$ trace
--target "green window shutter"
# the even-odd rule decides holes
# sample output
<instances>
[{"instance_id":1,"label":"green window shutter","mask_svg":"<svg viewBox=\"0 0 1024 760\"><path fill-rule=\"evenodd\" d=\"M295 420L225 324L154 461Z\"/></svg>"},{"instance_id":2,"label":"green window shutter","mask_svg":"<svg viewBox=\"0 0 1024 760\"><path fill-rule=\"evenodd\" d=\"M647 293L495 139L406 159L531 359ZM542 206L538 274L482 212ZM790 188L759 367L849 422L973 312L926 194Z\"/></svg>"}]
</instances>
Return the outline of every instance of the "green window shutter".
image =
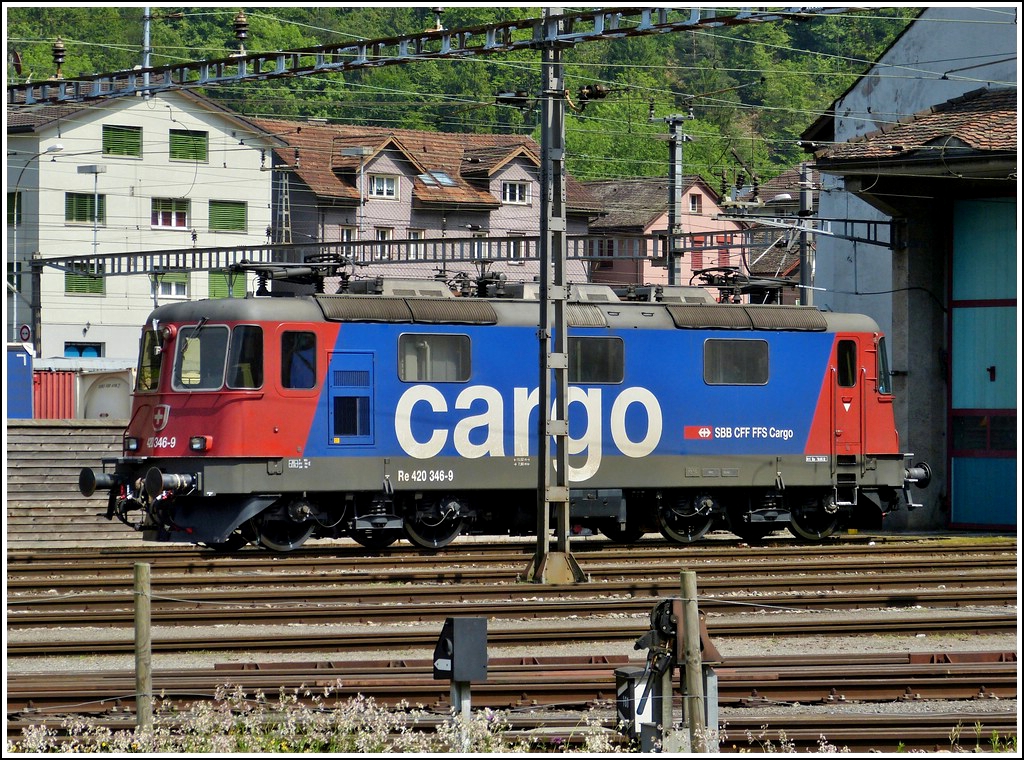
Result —
<instances>
[{"instance_id":1,"label":"green window shutter","mask_svg":"<svg viewBox=\"0 0 1024 760\"><path fill-rule=\"evenodd\" d=\"M102 137L102 151L104 155L112 155L142 157L142 127L136 127L109 125L104 125Z\"/></svg>"},{"instance_id":2,"label":"green window shutter","mask_svg":"<svg viewBox=\"0 0 1024 760\"><path fill-rule=\"evenodd\" d=\"M76 267L77 272L65 271L65 293L73 295L105 295L105 281L102 275L104 270L101 265L87 267L83 266ZM90 273L95 273L100 276L90 276Z\"/></svg>"},{"instance_id":3,"label":"green window shutter","mask_svg":"<svg viewBox=\"0 0 1024 760\"><path fill-rule=\"evenodd\" d=\"M233 201L220 201L210 200L209 205L209 230L214 231L247 231L247 208L245 202Z\"/></svg>"},{"instance_id":4,"label":"green window shutter","mask_svg":"<svg viewBox=\"0 0 1024 760\"><path fill-rule=\"evenodd\" d=\"M7 192L7 226L20 226L22 222L21 193L20 191L17 192Z\"/></svg>"},{"instance_id":5,"label":"green window shutter","mask_svg":"<svg viewBox=\"0 0 1024 760\"><path fill-rule=\"evenodd\" d=\"M244 274L240 273L210 272L208 290L209 298L225 298L229 297L244 298L246 293L246 279Z\"/></svg>"},{"instance_id":6,"label":"green window shutter","mask_svg":"<svg viewBox=\"0 0 1024 760\"><path fill-rule=\"evenodd\" d=\"M169 130L169 156L171 160L208 162L208 133L204 132L185 130Z\"/></svg>"},{"instance_id":7,"label":"green window shutter","mask_svg":"<svg viewBox=\"0 0 1024 760\"><path fill-rule=\"evenodd\" d=\"M94 223L105 224L105 195L96 196L92 194L76 193L65 193L65 221L75 223ZM97 199L99 212L97 220L96 213L96 203Z\"/></svg>"}]
</instances>

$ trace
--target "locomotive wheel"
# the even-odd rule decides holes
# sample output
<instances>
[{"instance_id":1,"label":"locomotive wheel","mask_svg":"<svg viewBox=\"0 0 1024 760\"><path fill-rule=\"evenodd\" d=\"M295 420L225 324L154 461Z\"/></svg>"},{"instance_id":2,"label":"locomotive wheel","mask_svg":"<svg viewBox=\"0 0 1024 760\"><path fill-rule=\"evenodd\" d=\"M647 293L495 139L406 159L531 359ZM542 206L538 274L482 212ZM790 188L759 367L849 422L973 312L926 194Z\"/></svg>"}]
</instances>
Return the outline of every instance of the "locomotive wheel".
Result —
<instances>
[{"instance_id":1,"label":"locomotive wheel","mask_svg":"<svg viewBox=\"0 0 1024 760\"><path fill-rule=\"evenodd\" d=\"M437 502L435 509L419 510L404 519L403 526L406 534L411 543L425 549L437 549L448 545L461 534L464 525L463 506L456 498L443 498Z\"/></svg>"},{"instance_id":2,"label":"locomotive wheel","mask_svg":"<svg viewBox=\"0 0 1024 760\"><path fill-rule=\"evenodd\" d=\"M812 541L819 541L833 535L839 526L839 516L833 496L829 495L815 504L810 504L791 510L791 521L788 527L790 531L794 536Z\"/></svg>"},{"instance_id":3,"label":"locomotive wheel","mask_svg":"<svg viewBox=\"0 0 1024 760\"><path fill-rule=\"evenodd\" d=\"M659 530L664 537L673 542L685 544L697 541L707 533L714 521L713 502L709 503L703 496L694 499L686 498L679 499L675 504L664 504L657 512Z\"/></svg>"},{"instance_id":4,"label":"locomotive wheel","mask_svg":"<svg viewBox=\"0 0 1024 760\"><path fill-rule=\"evenodd\" d=\"M397 530L355 530L350 533L350 537L358 543L366 548L373 549L382 549L391 545L399 538L399 534Z\"/></svg>"},{"instance_id":5,"label":"locomotive wheel","mask_svg":"<svg viewBox=\"0 0 1024 760\"><path fill-rule=\"evenodd\" d=\"M279 520L275 521L265 521L253 526L256 530L259 538L259 543L264 547L273 551L286 552L299 548L313 533L316 526L312 523L299 523Z\"/></svg>"}]
</instances>

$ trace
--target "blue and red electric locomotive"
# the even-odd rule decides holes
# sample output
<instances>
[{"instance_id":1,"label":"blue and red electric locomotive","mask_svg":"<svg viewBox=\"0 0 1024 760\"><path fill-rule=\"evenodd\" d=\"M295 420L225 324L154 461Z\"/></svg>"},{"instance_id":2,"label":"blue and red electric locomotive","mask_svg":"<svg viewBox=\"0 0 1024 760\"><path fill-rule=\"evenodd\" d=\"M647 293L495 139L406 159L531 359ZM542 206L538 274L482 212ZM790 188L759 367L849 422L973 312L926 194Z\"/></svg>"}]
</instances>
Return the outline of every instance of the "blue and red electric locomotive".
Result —
<instances>
[{"instance_id":1,"label":"blue and red electric locomotive","mask_svg":"<svg viewBox=\"0 0 1024 760\"><path fill-rule=\"evenodd\" d=\"M441 283L426 282L375 293L317 294L172 303L155 308L142 334L136 386L121 456L80 474L81 492L108 491L108 513L160 542L189 542L227 550L250 542L286 552L312 537L350 537L368 547L384 547L403 535L420 548L437 549L463 533L530 535L536 528L539 304L529 285L506 289L502 297L457 297ZM866 511L884 513L910 501L909 485L927 486L928 465L910 464L898 441L883 337L874 321L862 315L826 313L805 306L718 304L699 288L668 289L661 302L620 300L609 288L577 287L567 305L570 516L573 522L625 543L655 529L674 542L694 542L714 527L752 540L784 527L807 539L820 540Z\"/></svg>"}]
</instances>

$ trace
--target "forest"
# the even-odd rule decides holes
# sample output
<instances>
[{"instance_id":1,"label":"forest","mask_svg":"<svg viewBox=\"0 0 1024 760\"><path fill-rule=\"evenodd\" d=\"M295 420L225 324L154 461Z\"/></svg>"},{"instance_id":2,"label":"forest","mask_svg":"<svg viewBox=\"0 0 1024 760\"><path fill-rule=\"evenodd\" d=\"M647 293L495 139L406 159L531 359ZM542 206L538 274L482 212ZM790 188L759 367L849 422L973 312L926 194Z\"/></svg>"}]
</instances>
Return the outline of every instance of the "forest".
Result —
<instances>
[{"instance_id":1,"label":"forest","mask_svg":"<svg viewBox=\"0 0 1024 760\"><path fill-rule=\"evenodd\" d=\"M668 159L668 116L685 117L684 173L701 176L716 189L742 172L740 162L767 179L806 159L798 138L893 42L922 8L863 6L840 13L578 44L562 51L565 87L573 106L566 119L567 168L578 180L665 175ZM337 3L318 7L282 6L6 6L7 85L54 77L53 42L59 37L66 50L60 73L65 78L130 69L142 64L145 11L150 11L150 66L222 58L238 52L241 44L249 52L283 51L413 34L442 27L452 30L543 16L543 7L491 7L361 6ZM541 52L526 50L458 60L438 60L207 88L203 93L246 117L325 118L332 122L437 131L529 134L539 141ZM602 97L580 100L582 88L602 86Z\"/></svg>"}]
</instances>

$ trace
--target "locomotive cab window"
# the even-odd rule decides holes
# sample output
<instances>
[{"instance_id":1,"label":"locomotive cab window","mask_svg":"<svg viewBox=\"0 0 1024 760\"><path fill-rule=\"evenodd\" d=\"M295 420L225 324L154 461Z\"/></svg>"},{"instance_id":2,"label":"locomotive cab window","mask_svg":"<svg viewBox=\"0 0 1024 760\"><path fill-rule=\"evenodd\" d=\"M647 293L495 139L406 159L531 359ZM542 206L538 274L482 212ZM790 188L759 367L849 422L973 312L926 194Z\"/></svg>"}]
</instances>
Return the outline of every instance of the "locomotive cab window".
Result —
<instances>
[{"instance_id":1,"label":"locomotive cab window","mask_svg":"<svg viewBox=\"0 0 1024 760\"><path fill-rule=\"evenodd\" d=\"M399 337L399 377L402 382L467 382L471 375L471 347L469 335L405 333Z\"/></svg>"},{"instance_id":2,"label":"locomotive cab window","mask_svg":"<svg viewBox=\"0 0 1024 760\"><path fill-rule=\"evenodd\" d=\"M587 337L570 337L567 342L568 354L568 382L574 384L615 384L622 383L624 375L624 354L623 341L619 338Z\"/></svg>"},{"instance_id":3,"label":"locomotive cab window","mask_svg":"<svg viewBox=\"0 0 1024 760\"><path fill-rule=\"evenodd\" d=\"M227 387L238 389L253 389L263 387L263 331L259 326L243 326L233 328L228 363Z\"/></svg>"},{"instance_id":4,"label":"locomotive cab window","mask_svg":"<svg viewBox=\"0 0 1024 760\"><path fill-rule=\"evenodd\" d=\"M317 377L316 334L311 332L284 332L281 339L281 355L282 359L281 368L282 375L281 379L282 387L292 389L310 389L316 386Z\"/></svg>"},{"instance_id":5,"label":"locomotive cab window","mask_svg":"<svg viewBox=\"0 0 1024 760\"><path fill-rule=\"evenodd\" d=\"M205 318L196 325L179 330L172 385L175 390L185 391L208 390L218 390L223 386L229 334L226 326L207 326Z\"/></svg>"},{"instance_id":6,"label":"locomotive cab window","mask_svg":"<svg viewBox=\"0 0 1024 760\"><path fill-rule=\"evenodd\" d=\"M768 343L763 340L731 339L710 339L704 343L704 382L710 385L766 385L769 378L769 362Z\"/></svg>"},{"instance_id":7,"label":"locomotive cab window","mask_svg":"<svg viewBox=\"0 0 1024 760\"><path fill-rule=\"evenodd\" d=\"M159 332L152 330L146 330L143 336L137 375L136 392L150 392L158 389L162 360L161 337Z\"/></svg>"}]
</instances>

